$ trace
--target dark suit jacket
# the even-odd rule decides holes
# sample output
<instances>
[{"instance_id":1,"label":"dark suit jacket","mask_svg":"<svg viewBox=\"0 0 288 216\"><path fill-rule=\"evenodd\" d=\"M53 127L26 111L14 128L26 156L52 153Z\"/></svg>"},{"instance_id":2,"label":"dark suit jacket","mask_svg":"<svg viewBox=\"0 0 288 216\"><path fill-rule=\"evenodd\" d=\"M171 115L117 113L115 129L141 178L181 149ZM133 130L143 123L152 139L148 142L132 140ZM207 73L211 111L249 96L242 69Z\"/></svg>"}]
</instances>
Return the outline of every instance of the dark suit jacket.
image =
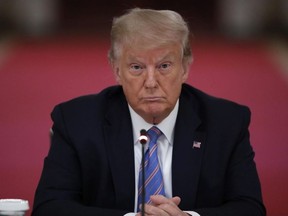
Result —
<instances>
[{"instance_id":1,"label":"dark suit jacket","mask_svg":"<svg viewBox=\"0 0 288 216\"><path fill-rule=\"evenodd\" d=\"M43 171L35 196L33 216L60 216L123 215L128 212L133 212L135 187L134 154L131 119L126 100L121 87L115 86L106 89L96 95L84 96L56 106L52 113L54 135L49 153L45 160ZM172 165L172 180L173 196L179 196L182 200L179 207L183 210L194 210L202 216L210 215L229 216L248 216L265 215L265 208L262 203L260 185L254 161L254 152L250 145L248 128L250 119L250 112L248 108L225 100L212 97L184 83L179 101L179 112L176 121ZM193 141L201 142L201 148L193 148Z\"/></svg>"}]
</instances>

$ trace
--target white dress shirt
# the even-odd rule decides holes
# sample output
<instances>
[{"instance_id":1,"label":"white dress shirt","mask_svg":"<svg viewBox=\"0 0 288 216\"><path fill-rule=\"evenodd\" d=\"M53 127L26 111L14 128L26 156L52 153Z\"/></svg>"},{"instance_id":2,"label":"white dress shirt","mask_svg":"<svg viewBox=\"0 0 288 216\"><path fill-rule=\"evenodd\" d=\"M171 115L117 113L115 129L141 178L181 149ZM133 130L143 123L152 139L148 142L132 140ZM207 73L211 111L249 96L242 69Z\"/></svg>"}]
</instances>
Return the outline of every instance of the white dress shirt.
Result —
<instances>
[{"instance_id":1,"label":"white dress shirt","mask_svg":"<svg viewBox=\"0 0 288 216\"><path fill-rule=\"evenodd\" d=\"M166 197L172 198L172 169L171 171L172 163L172 155L174 135L174 129L178 111L179 105L179 101L177 101L176 105L170 114L160 123L156 126L162 131L163 135L159 137L157 141L158 147L158 157L163 177L165 193ZM142 146L138 139L140 135L140 130L143 129L148 130L154 125L148 123L132 109L129 104L129 110L131 115L133 130L134 145L134 149L135 177L135 197L134 212L137 212L138 196L138 189L139 171L142 158ZM198 213L191 211L184 211L193 216L200 216ZM136 213L129 213L124 216L132 216L136 215ZM147 143L144 149L147 149Z\"/></svg>"}]
</instances>

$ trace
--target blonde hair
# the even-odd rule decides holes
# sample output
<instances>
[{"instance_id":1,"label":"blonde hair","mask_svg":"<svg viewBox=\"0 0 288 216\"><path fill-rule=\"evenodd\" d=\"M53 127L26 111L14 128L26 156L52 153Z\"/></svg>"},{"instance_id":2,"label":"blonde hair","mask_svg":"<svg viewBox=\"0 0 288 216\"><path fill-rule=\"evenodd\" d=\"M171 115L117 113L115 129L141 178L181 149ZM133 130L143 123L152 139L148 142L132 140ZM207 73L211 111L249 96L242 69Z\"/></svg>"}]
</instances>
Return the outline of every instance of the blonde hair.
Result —
<instances>
[{"instance_id":1,"label":"blonde hair","mask_svg":"<svg viewBox=\"0 0 288 216\"><path fill-rule=\"evenodd\" d=\"M108 55L111 62L117 59L121 54L122 49L124 45L129 45L129 44L133 46L133 42L137 42L148 41L150 44L150 46L154 46L171 43L180 43L182 47L183 53L183 60L190 62L192 59L192 54L189 41L189 29L187 24L179 14L173 11L169 10L159 10L145 9L135 8L130 10L125 14L117 18L114 18L111 31L111 48Z\"/></svg>"}]
</instances>

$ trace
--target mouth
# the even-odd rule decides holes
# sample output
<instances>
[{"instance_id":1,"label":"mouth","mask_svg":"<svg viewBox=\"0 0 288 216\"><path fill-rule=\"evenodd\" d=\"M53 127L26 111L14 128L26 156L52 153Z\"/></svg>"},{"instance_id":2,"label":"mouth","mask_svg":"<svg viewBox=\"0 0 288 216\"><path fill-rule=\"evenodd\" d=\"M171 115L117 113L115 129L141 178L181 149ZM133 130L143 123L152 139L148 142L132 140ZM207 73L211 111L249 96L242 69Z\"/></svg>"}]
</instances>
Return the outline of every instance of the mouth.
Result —
<instances>
[{"instance_id":1,"label":"mouth","mask_svg":"<svg viewBox=\"0 0 288 216\"><path fill-rule=\"evenodd\" d=\"M164 97L159 97L155 96L157 97L143 97L142 100L148 102L158 102L164 99L162 98Z\"/></svg>"}]
</instances>

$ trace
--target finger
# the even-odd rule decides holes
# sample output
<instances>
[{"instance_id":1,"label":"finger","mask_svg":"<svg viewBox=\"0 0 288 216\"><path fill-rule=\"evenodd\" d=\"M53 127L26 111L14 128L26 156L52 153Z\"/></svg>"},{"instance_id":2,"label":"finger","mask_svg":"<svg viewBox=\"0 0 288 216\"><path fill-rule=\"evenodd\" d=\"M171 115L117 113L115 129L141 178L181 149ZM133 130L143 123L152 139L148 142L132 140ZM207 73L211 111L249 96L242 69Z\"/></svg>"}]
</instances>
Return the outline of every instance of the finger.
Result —
<instances>
[{"instance_id":1,"label":"finger","mask_svg":"<svg viewBox=\"0 0 288 216\"><path fill-rule=\"evenodd\" d=\"M180 204L181 200L181 198L177 196L176 196L172 198L171 197L172 202L176 204L178 206Z\"/></svg>"},{"instance_id":2,"label":"finger","mask_svg":"<svg viewBox=\"0 0 288 216\"><path fill-rule=\"evenodd\" d=\"M159 212L160 212L159 209L163 210L166 214L171 215L183 215L183 213L181 209L178 206L181 200L180 197L174 196L176 197L171 198L167 198L162 196L156 195L150 197L152 202L153 202L153 205L157 207ZM159 214L160 216L160 213Z\"/></svg>"},{"instance_id":3,"label":"finger","mask_svg":"<svg viewBox=\"0 0 288 216\"><path fill-rule=\"evenodd\" d=\"M150 198L153 204L155 205L159 205L164 203L168 203L171 202L169 198L167 198L162 195L154 195L150 196Z\"/></svg>"},{"instance_id":4,"label":"finger","mask_svg":"<svg viewBox=\"0 0 288 216\"><path fill-rule=\"evenodd\" d=\"M167 198L161 195L152 195L150 198L153 203L153 204L158 205L166 203L171 204L173 203L178 206L179 205L181 201L180 197L176 196L172 198Z\"/></svg>"},{"instance_id":5,"label":"finger","mask_svg":"<svg viewBox=\"0 0 288 216\"><path fill-rule=\"evenodd\" d=\"M179 208L177 205L172 202L170 203L166 203L158 205L157 208L162 210L168 215L173 216L171 215L175 215L179 216L183 214L182 210L180 209Z\"/></svg>"},{"instance_id":6,"label":"finger","mask_svg":"<svg viewBox=\"0 0 288 216\"><path fill-rule=\"evenodd\" d=\"M161 208L158 207L160 206L156 206L152 204L145 204L145 216L169 216L169 213L164 210Z\"/></svg>"}]
</instances>

